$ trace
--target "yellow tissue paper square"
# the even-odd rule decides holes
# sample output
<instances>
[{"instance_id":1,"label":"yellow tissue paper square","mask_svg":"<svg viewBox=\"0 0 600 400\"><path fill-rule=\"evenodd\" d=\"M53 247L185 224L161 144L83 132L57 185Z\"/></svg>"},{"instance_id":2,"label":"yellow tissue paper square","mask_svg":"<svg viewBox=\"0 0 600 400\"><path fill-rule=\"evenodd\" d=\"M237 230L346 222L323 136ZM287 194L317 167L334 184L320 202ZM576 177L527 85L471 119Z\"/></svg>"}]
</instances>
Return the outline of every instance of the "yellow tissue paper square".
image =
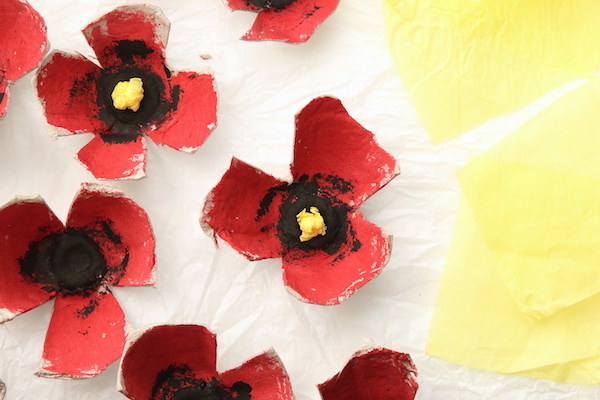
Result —
<instances>
[{"instance_id":1,"label":"yellow tissue paper square","mask_svg":"<svg viewBox=\"0 0 600 400\"><path fill-rule=\"evenodd\" d=\"M384 0L386 25L389 46L398 71L408 90L423 123L434 143L448 140L492 118L519 108L555 88L578 77L587 77L600 66L600 0Z\"/></svg>"},{"instance_id":2,"label":"yellow tissue paper square","mask_svg":"<svg viewBox=\"0 0 600 400\"><path fill-rule=\"evenodd\" d=\"M600 320L597 316L600 309L600 164L600 79L595 78L547 108L531 121L487 152L471 161L458 172L465 198L460 210L436 308L428 345L428 353L460 364L506 373L515 373L560 381L583 383L600 383Z\"/></svg>"}]
</instances>

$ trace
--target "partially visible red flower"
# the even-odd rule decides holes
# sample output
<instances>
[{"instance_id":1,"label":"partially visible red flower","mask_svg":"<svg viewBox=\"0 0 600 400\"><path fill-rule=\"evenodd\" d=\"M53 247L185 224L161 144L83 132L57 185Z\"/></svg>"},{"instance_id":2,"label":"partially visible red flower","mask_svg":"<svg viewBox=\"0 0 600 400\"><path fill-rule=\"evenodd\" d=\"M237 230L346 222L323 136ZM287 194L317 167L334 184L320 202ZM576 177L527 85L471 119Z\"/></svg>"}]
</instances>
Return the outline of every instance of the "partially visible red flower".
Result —
<instances>
[{"instance_id":1,"label":"partially visible red flower","mask_svg":"<svg viewBox=\"0 0 600 400\"><path fill-rule=\"evenodd\" d=\"M217 98L213 77L210 73L171 71L166 67L164 53L170 24L159 8L149 5L129 5L116 8L84 28L83 34L94 51L101 67L80 55L55 51L47 57L37 76L37 90L43 104L48 123L61 129L58 134L93 132L95 137L79 151L78 158L97 179L117 179L140 178L145 176L146 154L145 134L156 143L190 153L196 151L216 126L216 110ZM117 83L133 78L142 78L145 95L138 111L115 109L111 95Z\"/></svg>"},{"instance_id":2,"label":"partially visible red flower","mask_svg":"<svg viewBox=\"0 0 600 400\"><path fill-rule=\"evenodd\" d=\"M100 185L84 184L74 200L65 227L41 198L16 198L0 209L0 323L5 322L56 297L53 313L45 340L42 365L38 375L48 377L71 377L82 378L97 375L120 356L125 342L126 324L124 313L108 286L144 286L154 284L155 241L147 214L133 201L114 189Z\"/></svg>"},{"instance_id":3,"label":"partially visible red flower","mask_svg":"<svg viewBox=\"0 0 600 400\"><path fill-rule=\"evenodd\" d=\"M419 387L416 380L417 370L410 355L383 348L376 348L355 353L340 373L318 386L323 400L413 400Z\"/></svg>"},{"instance_id":4,"label":"partially visible red flower","mask_svg":"<svg viewBox=\"0 0 600 400\"><path fill-rule=\"evenodd\" d=\"M376 144L372 133L364 128L349 115L339 100L331 97L321 97L313 100L296 117L296 132L293 161L291 168L293 182L282 181L234 158L229 169L218 184L207 196L201 222L206 231L225 240L234 248L251 260L283 257L283 281L290 291L304 301L321 304L338 304L380 273L388 261L391 249L391 238L356 211L367 198L384 186L399 173L395 159ZM299 240L301 233L297 218L299 212L315 207L320 211L326 226L326 232L307 241Z\"/></svg>"},{"instance_id":5,"label":"partially visible red flower","mask_svg":"<svg viewBox=\"0 0 600 400\"><path fill-rule=\"evenodd\" d=\"M299 43L306 42L312 35L315 30L337 7L339 0L226 0L231 10L244 10L258 12L258 15L251 29L241 39L254 41L259 40L276 40L291 43Z\"/></svg>"},{"instance_id":6,"label":"partially visible red flower","mask_svg":"<svg viewBox=\"0 0 600 400\"><path fill-rule=\"evenodd\" d=\"M216 372L216 336L204 327L196 325L161 325L136 333L125 349L120 368L120 391L131 400L175 400L208 399L233 400L294 400L288 375L281 361L273 349L247 361L239 367L222 373Z\"/></svg>"},{"instance_id":7,"label":"partially visible red flower","mask_svg":"<svg viewBox=\"0 0 600 400\"><path fill-rule=\"evenodd\" d=\"M48 47L45 22L38 12L31 7L25 0L1 0L0 5L0 18L2 22L0 26L0 119L4 116L8 105L9 97L9 87L11 83L26 74L37 66L46 52Z\"/></svg>"}]
</instances>

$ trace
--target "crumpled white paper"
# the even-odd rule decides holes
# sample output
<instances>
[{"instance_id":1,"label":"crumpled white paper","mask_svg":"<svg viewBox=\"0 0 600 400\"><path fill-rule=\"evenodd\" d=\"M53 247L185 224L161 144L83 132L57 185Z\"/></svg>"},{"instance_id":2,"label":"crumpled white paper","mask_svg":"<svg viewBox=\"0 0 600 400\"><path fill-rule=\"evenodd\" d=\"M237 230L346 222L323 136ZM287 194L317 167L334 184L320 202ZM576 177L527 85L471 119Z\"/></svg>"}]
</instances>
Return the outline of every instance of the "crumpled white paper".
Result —
<instances>
[{"instance_id":1,"label":"crumpled white paper","mask_svg":"<svg viewBox=\"0 0 600 400\"><path fill-rule=\"evenodd\" d=\"M508 400L581 400L600 399L600 388L555 383L470 369L423 355L438 285L461 193L454 173L470 154L488 148L575 84L560 89L524 109L486 124L454 141L434 146L429 141L396 74L385 41L382 7L379 1L345 0L306 44L296 45L271 42L246 42L238 39L256 16L248 12L231 12L220 0L155 0L173 24L167 48L167 64L177 71L209 66L214 70L219 92L218 127L194 156L149 143L147 179L113 183L142 206L151 217L157 240L157 288L113 288L133 328L165 323L195 323L205 325L218 335L218 370L229 369L273 346L287 367L298 400L320 399L316 386L341 370L353 352L371 343L411 354L419 370L417 400ZM327 94L340 98L352 116L375 134L380 145L397 158L403 173L360 207L364 216L394 236L392 258L380 275L339 306L329 307L304 304L284 290L279 260L249 262L221 241L218 249L202 231L198 222L203 199L228 167L232 155L283 178L288 178L294 131L294 115L314 97ZM29 74L14 84L7 115L0 123L0 203L8 201L14 194L40 194L63 221L81 182L96 181L73 156L92 136L85 134L51 140ZM7 384L7 400L75 399L80 400L125 399L116 391L117 362L95 379L76 381L49 380L33 376L38 368L52 303L48 303L0 326L0 378ZM137 3L133 1L101 0L29 0L46 19L51 48L93 56L80 31L89 22L119 5Z\"/></svg>"}]
</instances>

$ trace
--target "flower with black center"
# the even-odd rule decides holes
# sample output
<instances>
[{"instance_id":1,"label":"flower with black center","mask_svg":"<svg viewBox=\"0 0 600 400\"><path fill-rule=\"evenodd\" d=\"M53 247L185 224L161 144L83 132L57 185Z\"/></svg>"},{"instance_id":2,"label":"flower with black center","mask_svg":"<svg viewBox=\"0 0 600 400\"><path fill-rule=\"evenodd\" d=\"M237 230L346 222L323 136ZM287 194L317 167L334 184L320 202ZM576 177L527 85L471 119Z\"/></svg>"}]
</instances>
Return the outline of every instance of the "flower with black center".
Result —
<instances>
[{"instance_id":1,"label":"flower with black center","mask_svg":"<svg viewBox=\"0 0 600 400\"><path fill-rule=\"evenodd\" d=\"M83 34L94 51L100 66L80 55L54 51L47 58L37 74L37 89L49 124L58 128L58 135L87 132L94 133L94 138L78 152L78 158L97 179L131 179L145 177L146 153L145 133L155 143L190 153L196 151L216 126L216 110L217 98L213 76L207 72L173 72L166 66L164 53L170 24L159 8L149 5L129 5L116 8L83 29Z\"/></svg>"},{"instance_id":2,"label":"flower with black center","mask_svg":"<svg viewBox=\"0 0 600 400\"><path fill-rule=\"evenodd\" d=\"M312 35L316 29L327 17L334 12L340 0L226 0L229 7L233 10L257 11L258 15L252 27L242 38L249 41L266 40L276 40L291 43L299 43L306 42Z\"/></svg>"},{"instance_id":3,"label":"flower with black center","mask_svg":"<svg viewBox=\"0 0 600 400\"><path fill-rule=\"evenodd\" d=\"M56 297L52 316L45 340L42 363L38 375L48 377L69 377L82 378L97 375L120 356L125 343L126 321L124 313L108 286L145 286L154 284L155 241L147 213L134 202L109 186L83 184L72 205L65 225L58 219L41 198L16 198L0 209L0 323L5 322Z\"/></svg>"},{"instance_id":4,"label":"flower with black center","mask_svg":"<svg viewBox=\"0 0 600 400\"><path fill-rule=\"evenodd\" d=\"M283 282L291 292L304 301L320 304L338 304L373 278L378 275L388 261L391 249L391 238L375 225L367 221L356 210L371 195L376 192L399 173L396 160L375 143L373 134L364 128L349 115L339 100L331 97L322 97L312 100L296 117L296 131L293 162L291 166L292 182L282 181L234 158L229 169L207 197L200 223L208 234L221 237L250 260L283 257Z\"/></svg>"},{"instance_id":5,"label":"flower with black center","mask_svg":"<svg viewBox=\"0 0 600 400\"><path fill-rule=\"evenodd\" d=\"M273 349L247 361L239 367L222 373L216 372L216 336L204 327L196 325L162 325L134 333L123 354L120 369L120 391L131 400L294 400L288 375L281 361Z\"/></svg>"},{"instance_id":6,"label":"flower with black center","mask_svg":"<svg viewBox=\"0 0 600 400\"><path fill-rule=\"evenodd\" d=\"M324 383L317 385L323 400L414 400L418 387L416 379L417 370L409 354L401 353L385 348L375 348L356 352L346 365L342 371Z\"/></svg>"},{"instance_id":7,"label":"flower with black center","mask_svg":"<svg viewBox=\"0 0 600 400\"><path fill-rule=\"evenodd\" d=\"M45 23L41 15L24 0L1 0L0 5L0 17L2 21L0 25L0 119L4 116L8 105L10 84L36 67L42 59L48 48Z\"/></svg>"}]
</instances>

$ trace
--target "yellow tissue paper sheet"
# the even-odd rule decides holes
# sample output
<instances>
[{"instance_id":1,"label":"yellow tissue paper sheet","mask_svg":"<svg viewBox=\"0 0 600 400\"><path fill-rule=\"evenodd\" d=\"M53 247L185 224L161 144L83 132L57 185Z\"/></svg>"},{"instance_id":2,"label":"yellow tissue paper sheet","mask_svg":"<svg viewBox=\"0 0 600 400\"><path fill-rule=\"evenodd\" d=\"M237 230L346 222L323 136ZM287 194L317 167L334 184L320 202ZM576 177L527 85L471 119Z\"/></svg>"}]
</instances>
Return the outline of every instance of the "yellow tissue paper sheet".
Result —
<instances>
[{"instance_id":1,"label":"yellow tissue paper sheet","mask_svg":"<svg viewBox=\"0 0 600 400\"><path fill-rule=\"evenodd\" d=\"M459 213L439 296L428 345L428 353L460 364L506 373L517 373L551 380L584 383L600 383L600 283L600 134L600 78L595 78L554 103L525 125L487 152L475 158L458 172L465 198Z\"/></svg>"},{"instance_id":2,"label":"yellow tissue paper sheet","mask_svg":"<svg viewBox=\"0 0 600 400\"><path fill-rule=\"evenodd\" d=\"M546 318L535 319L520 311L503 282L498 269L496 254L489 250L465 201L463 201L457 217L455 233L443 277L427 347L427 354L470 367L565 382L595 384L600 383L600 320L597 316L600 308L600 296L594 296Z\"/></svg>"},{"instance_id":3,"label":"yellow tissue paper sheet","mask_svg":"<svg viewBox=\"0 0 600 400\"><path fill-rule=\"evenodd\" d=\"M383 0L389 47L399 73L411 96L421 120L434 143L445 141L479 125L489 119L522 107L551 90L578 77L587 77L600 66L600 0Z\"/></svg>"}]
</instances>

